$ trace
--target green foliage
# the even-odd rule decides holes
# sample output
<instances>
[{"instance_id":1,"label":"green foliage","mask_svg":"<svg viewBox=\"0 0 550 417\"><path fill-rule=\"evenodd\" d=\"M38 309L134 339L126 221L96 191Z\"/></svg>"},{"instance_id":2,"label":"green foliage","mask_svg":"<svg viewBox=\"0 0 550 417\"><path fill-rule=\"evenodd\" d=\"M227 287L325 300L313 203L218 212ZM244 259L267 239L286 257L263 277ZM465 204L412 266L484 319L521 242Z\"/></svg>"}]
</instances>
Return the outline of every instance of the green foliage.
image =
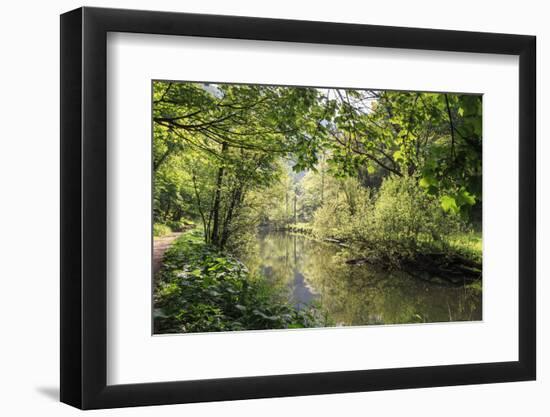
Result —
<instances>
[{"instance_id":1,"label":"green foliage","mask_svg":"<svg viewBox=\"0 0 550 417\"><path fill-rule=\"evenodd\" d=\"M288 289L269 283L257 268L252 274L232 254L248 253L257 243L256 234L259 229L285 229L327 240L335 240L374 262L397 269L405 263L427 254L450 255L458 253L477 262L481 257L481 241L465 231L481 216L482 97L472 95L410 92L154 81L153 102L154 234L159 236L170 231L186 231L193 222L201 232L187 233L167 252L155 291L155 329L161 332L185 332L275 328L309 327L322 321L316 308L297 310L288 303ZM409 320L425 320L412 309L405 314Z\"/></svg>"},{"instance_id":2,"label":"green foliage","mask_svg":"<svg viewBox=\"0 0 550 417\"><path fill-rule=\"evenodd\" d=\"M236 330L297 328L323 325L322 316L315 306L300 310L293 307L288 301L288 296L284 288L273 287L260 276L251 276L245 265L235 258L223 253L211 246L204 243L199 233L191 232L181 236L165 255L163 266L160 272L154 294L154 333L227 331Z\"/></svg>"},{"instance_id":3,"label":"green foliage","mask_svg":"<svg viewBox=\"0 0 550 417\"><path fill-rule=\"evenodd\" d=\"M481 233L473 230L462 231L464 232L453 233L446 237L446 242L452 250L460 254L466 258L481 263L482 261L482 238Z\"/></svg>"},{"instance_id":4,"label":"green foliage","mask_svg":"<svg viewBox=\"0 0 550 417\"><path fill-rule=\"evenodd\" d=\"M471 197L455 208L467 210L473 200L481 200L481 129L482 113L481 96L406 92L336 90L336 97L338 113L335 117L335 130L331 133L335 139L328 144L332 151L329 162L336 172L357 176L360 167L366 166L370 175L379 171L385 174L418 176L422 187L430 194L445 194L460 189Z\"/></svg>"},{"instance_id":5,"label":"green foliage","mask_svg":"<svg viewBox=\"0 0 550 417\"><path fill-rule=\"evenodd\" d=\"M440 198L441 206L445 212L457 214L459 210L455 198L452 197L447 195L445 195Z\"/></svg>"},{"instance_id":6,"label":"green foliage","mask_svg":"<svg viewBox=\"0 0 550 417\"><path fill-rule=\"evenodd\" d=\"M414 177L402 177L394 176L385 178L378 192L372 196L357 184L355 191L359 196L354 209L347 199L335 199L321 207L316 213L313 225L315 233L322 238L333 238L345 241L355 242L366 248L371 258L397 267L402 261L415 258L418 253L443 250L446 246L445 237L460 230L463 226L460 217L453 213L445 213L436 197L425 194Z\"/></svg>"},{"instance_id":7,"label":"green foliage","mask_svg":"<svg viewBox=\"0 0 550 417\"><path fill-rule=\"evenodd\" d=\"M316 211L339 192L346 179L357 180L364 187L378 188L387 175L416 178L422 190L429 196L437 196L444 211L468 217L473 207L481 202L481 170L482 96L369 90L299 88L272 86L167 82L158 81L153 83L154 159L155 178L154 197L155 222L167 224L189 218L203 223L205 241L221 248L229 245L258 224L270 224L280 228L298 221L311 221ZM335 210L342 201L331 202ZM352 216L355 207L350 206Z\"/></svg>"},{"instance_id":8,"label":"green foliage","mask_svg":"<svg viewBox=\"0 0 550 417\"><path fill-rule=\"evenodd\" d=\"M184 219L186 218L181 218L181 219L177 221L173 220L167 222L167 226L174 232L182 232L194 226L194 222L192 220Z\"/></svg>"},{"instance_id":9,"label":"green foliage","mask_svg":"<svg viewBox=\"0 0 550 417\"><path fill-rule=\"evenodd\" d=\"M172 231L171 228L167 225L164 224L154 223L153 228L153 235L156 237L161 237L169 234L173 232Z\"/></svg>"},{"instance_id":10,"label":"green foliage","mask_svg":"<svg viewBox=\"0 0 550 417\"><path fill-rule=\"evenodd\" d=\"M153 86L154 154L155 182L155 214L157 221L177 221L183 216L200 220L203 224L205 241L222 248L239 234L243 225L250 225L250 217L243 219L242 214L247 211L246 200L254 191L263 191L277 182L281 173L279 158L291 152L295 155L294 166L310 166L316 161L317 143L310 138L319 130L320 108L316 99L318 95L317 89L264 86L191 83L155 82Z\"/></svg>"},{"instance_id":11,"label":"green foliage","mask_svg":"<svg viewBox=\"0 0 550 417\"><path fill-rule=\"evenodd\" d=\"M291 232L295 233L306 234L304 235L309 235L313 233L313 228L310 223L305 223L301 222L299 223L293 224L289 224L286 229Z\"/></svg>"},{"instance_id":12,"label":"green foliage","mask_svg":"<svg viewBox=\"0 0 550 417\"><path fill-rule=\"evenodd\" d=\"M459 217L452 212L446 214L441 208L437 198L425 194L417 184L414 177L388 177L384 181L378 193L373 209L372 224L366 239L379 258L388 258L391 263L397 264L405 259L414 259L417 253L439 251L444 248L444 237L459 230L462 226Z\"/></svg>"}]
</instances>

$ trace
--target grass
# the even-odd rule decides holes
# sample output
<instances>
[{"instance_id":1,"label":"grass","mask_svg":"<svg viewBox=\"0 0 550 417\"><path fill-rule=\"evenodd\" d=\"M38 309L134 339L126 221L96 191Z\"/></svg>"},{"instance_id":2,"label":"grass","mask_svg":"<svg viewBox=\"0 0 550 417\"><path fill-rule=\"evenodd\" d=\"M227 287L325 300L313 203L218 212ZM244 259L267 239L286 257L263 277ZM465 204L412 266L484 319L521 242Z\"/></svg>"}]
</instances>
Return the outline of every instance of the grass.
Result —
<instances>
[{"instance_id":1,"label":"grass","mask_svg":"<svg viewBox=\"0 0 550 417\"><path fill-rule=\"evenodd\" d=\"M475 231L458 233L448 236L447 241L450 247L457 252L467 258L481 263L482 259L482 236L481 232Z\"/></svg>"}]
</instances>

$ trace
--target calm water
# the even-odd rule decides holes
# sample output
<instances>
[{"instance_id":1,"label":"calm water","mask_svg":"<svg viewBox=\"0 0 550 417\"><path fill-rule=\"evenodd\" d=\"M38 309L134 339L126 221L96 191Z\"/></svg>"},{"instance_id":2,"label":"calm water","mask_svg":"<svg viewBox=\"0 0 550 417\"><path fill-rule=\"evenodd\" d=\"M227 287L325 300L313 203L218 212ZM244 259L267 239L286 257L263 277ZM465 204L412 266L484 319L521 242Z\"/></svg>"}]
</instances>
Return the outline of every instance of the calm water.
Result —
<instances>
[{"instance_id":1,"label":"calm water","mask_svg":"<svg viewBox=\"0 0 550 417\"><path fill-rule=\"evenodd\" d=\"M462 321L481 320L481 294L475 290L463 288L451 288L428 283L411 277L401 272L378 271L372 265L347 265L345 260L357 258L346 249L334 244L314 241L303 236L284 232L259 233L256 241L242 258L252 272L260 272L269 279L272 285L287 286L292 302L299 308L312 302L319 303L337 325L393 324L400 323Z\"/></svg>"}]
</instances>

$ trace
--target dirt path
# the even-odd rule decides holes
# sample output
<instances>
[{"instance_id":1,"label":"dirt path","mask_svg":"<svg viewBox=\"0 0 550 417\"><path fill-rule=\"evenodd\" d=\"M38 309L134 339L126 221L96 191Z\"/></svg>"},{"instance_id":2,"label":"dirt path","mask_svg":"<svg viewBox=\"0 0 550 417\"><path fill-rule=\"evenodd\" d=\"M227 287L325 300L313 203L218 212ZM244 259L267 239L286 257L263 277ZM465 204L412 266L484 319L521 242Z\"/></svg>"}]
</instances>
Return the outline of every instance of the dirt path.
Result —
<instances>
[{"instance_id":1,"label":"dirt path","mask_svg":"<svg viewBox=\"0 0 550 417\"><path fill-rule=\"evenodd\" d=\"M153 253L153 271L155 275L158 272L160 268L164 254L171 245L183 232L175 232L168 235L154 238Z\"/></svg>"}]
</instances>

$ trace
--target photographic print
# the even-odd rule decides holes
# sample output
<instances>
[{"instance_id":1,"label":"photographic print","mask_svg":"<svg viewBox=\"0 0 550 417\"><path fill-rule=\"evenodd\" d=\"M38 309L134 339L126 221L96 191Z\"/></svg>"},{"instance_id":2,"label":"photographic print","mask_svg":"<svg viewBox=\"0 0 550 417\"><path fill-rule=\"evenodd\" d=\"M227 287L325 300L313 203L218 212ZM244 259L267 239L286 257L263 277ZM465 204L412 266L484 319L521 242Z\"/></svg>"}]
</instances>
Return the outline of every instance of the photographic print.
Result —
<instances>
[{"instance_id":1,"label":"photographic print","mask_svg":"<svg viewBox=\"0 0 550 417\"><path fill-rule=\"evenodd\" d=\"M526 381L536 380L536 36L234 16L82 7L62 14L60 30L60 222L60 401L81 409L96 409Z\"/></svg>"},{"instance_id":2,"label":"photographic print","mask_svg":"<svg viewBox=\"0 0 550 417\"><path fill-rule=\"evenodd\" d=\"M469 321L482 321L482 96L473 94L322 87L307 87L154 80L152 84L153 266L153 334L193 333Z\"/></svg>"}]
</instances>

